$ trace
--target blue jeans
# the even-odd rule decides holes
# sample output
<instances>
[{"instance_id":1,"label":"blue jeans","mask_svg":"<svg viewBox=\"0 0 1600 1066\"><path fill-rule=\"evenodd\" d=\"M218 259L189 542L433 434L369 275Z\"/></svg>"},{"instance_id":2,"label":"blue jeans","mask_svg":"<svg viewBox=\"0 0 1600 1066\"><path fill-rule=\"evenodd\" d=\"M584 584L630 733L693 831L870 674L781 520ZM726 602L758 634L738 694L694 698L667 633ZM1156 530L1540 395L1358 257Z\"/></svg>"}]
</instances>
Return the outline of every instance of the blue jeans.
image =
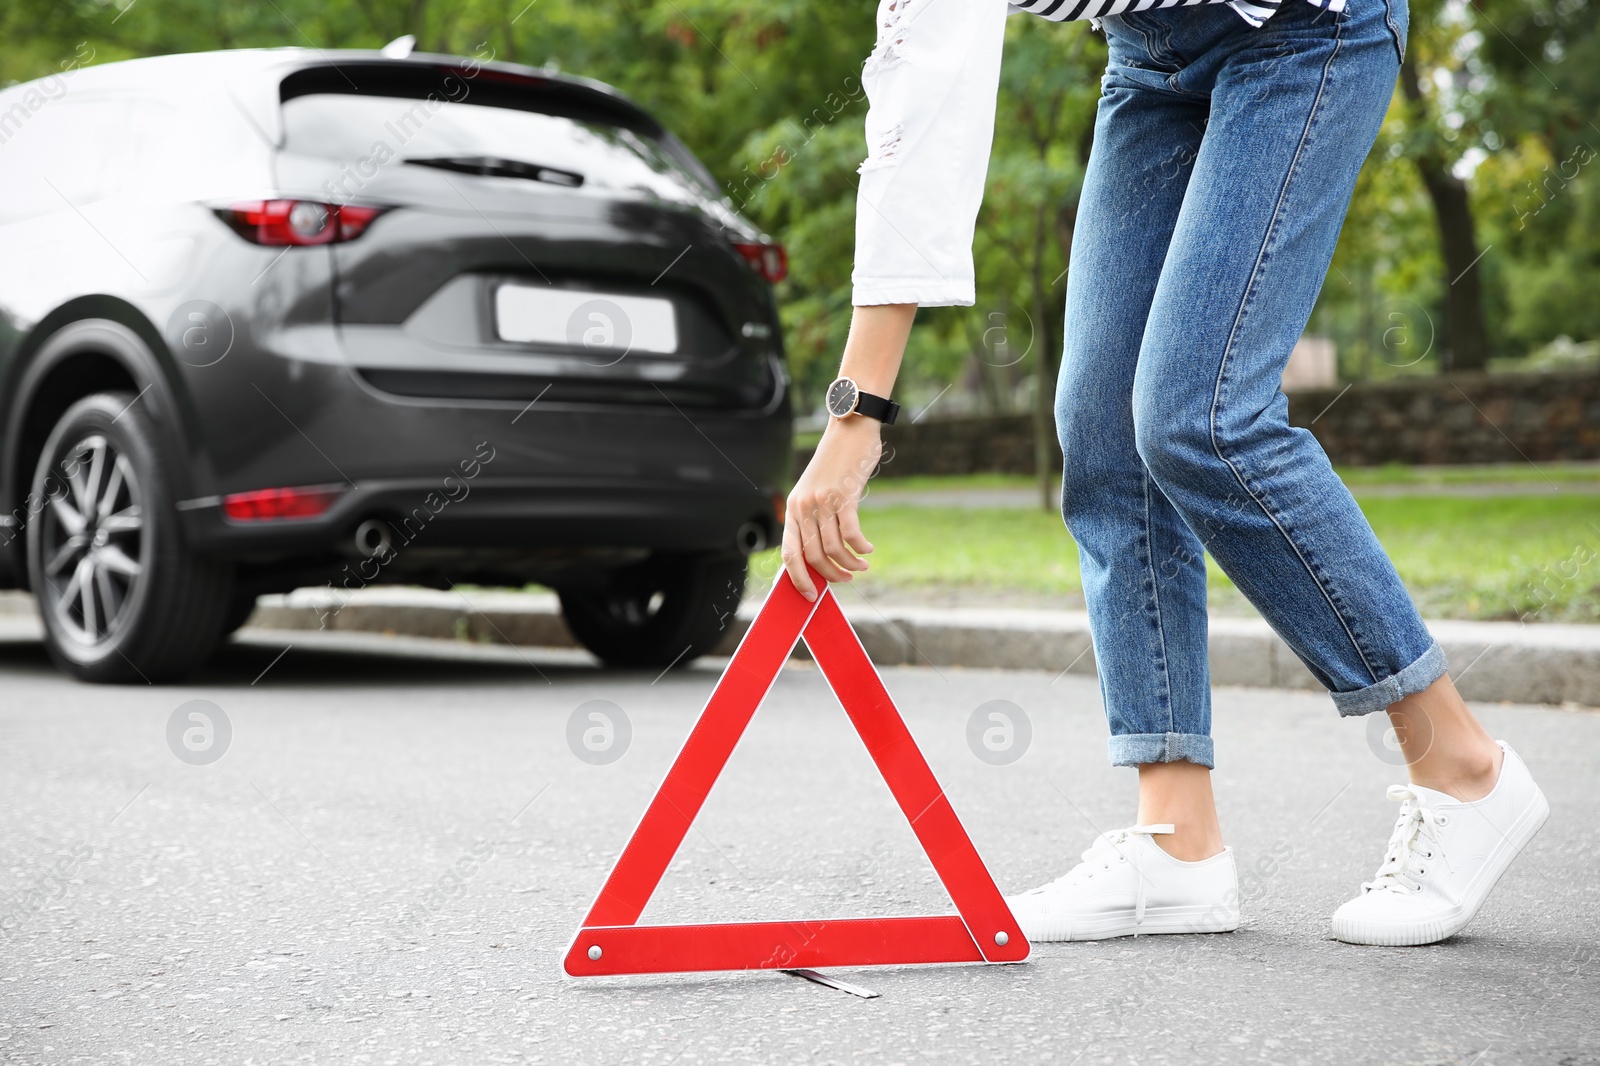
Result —
<instances>
[{"instance_id":1,"label":"blue jeans","mask_svg":"<svg viewBox=\"0 0 1600 1066\"><path fill-rule=\"evenodd\" d=\"M1361 165L1375 138L1395 85L1407 24L1406 0L1352 0L1343 14L1289 0L1264 28L1252 29L1224 5L1133 12L1103 20L1110 51L1072 249L1063 358L1055 412L1064 456L1063 517L1077 543L1115 765L1185 760L1212 767L1204 552L1209 553L1325 687L1343 716L1370 713L1427 688L1448 666L1362 513L1309 430L1290 427L1279 378L1317 300Z\"/></svg>"}]
</instances>

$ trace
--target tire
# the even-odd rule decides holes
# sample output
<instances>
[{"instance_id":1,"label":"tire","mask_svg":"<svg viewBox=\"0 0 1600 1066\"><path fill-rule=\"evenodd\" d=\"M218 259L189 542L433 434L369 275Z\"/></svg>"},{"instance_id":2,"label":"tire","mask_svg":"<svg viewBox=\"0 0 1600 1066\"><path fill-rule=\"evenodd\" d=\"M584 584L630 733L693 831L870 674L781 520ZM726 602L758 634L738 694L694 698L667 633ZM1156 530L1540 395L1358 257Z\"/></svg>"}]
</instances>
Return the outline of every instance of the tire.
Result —
<instances>
[{"instance_id":1,"label":"tire","mask_svg":"<svg viewBox=\"0 0 1600 1066\"><path fill-rule=\"evenodd\" d=\"M256 608L258 598L254 593L242 588L235 588L221 627L221 639L228 637L244 626Z\"/></svg>"},{"instance_id":2,"label":"tire","mask_svg":"<svg viewBox=\"0 0 1600 1066\"><path fill-rule=\"evenodd\" d=\"M608 665L621 667L678 668L713 650L721 641L741 600L747 564L744 557L718 554L656 556L644 563L608 573L598 586L565 587L558 593L566 623L581 644Z\"/></svg>"},{"instance_id":3,"label":"tire","mask_svg":"<svg viewBox=\"0 0 1600 1066\"><path fill-rule=\"evenodd\" d=\"M184 544L168 473L178 458L167 454L153 419L133 393L101 393L76 402L62 416L50 434L33 475L31 501L45 501L26 529L29 578L44 622L46 648L59 667L80 680L98 683L167 682L181 679L205 660L220 640L233 592L233 567L196 556Z\"/></svg>"}]
</instances>

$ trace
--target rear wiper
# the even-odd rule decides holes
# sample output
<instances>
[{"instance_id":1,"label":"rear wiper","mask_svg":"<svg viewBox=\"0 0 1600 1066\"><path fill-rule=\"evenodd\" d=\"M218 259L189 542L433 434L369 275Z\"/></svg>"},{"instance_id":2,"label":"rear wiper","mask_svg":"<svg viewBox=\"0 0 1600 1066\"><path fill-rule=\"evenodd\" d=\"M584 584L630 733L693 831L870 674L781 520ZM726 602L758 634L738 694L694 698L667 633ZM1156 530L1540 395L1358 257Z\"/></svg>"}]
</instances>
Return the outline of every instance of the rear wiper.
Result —
<instances>
[{"instance_id":1,"label":"rear wiper","mask_svg":"<svg viewBox=\"0 0 1600 1066\"><path fill-rule=\"evenodd\" d=\"M576 188L584 183L583 175L546 166L486 156L446 156L448 157L408 158L402 161L413 165L423 166L469 174L532 180Z\"/></svg>"}]
</instances>

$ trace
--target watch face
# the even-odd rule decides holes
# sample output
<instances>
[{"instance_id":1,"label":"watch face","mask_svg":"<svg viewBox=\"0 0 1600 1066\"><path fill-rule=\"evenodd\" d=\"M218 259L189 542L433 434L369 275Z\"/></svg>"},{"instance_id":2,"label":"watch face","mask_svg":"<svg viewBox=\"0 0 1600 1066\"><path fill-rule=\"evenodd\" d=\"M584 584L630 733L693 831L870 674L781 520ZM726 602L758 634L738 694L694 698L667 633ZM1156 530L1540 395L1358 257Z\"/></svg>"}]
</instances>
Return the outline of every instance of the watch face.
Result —
<instances>
[{"instance_id":1,"label":"watch face","mask_svg":"<svg viewBox=\"0 0 1600 1066\"><path fill-rule=\"evenodd\" d=\"M832 415L843 418L853 412L857 404L859 392L856 385L851 379L841 377L832 384L827 392L826 405Z\"/></svg>"}]
</instances>

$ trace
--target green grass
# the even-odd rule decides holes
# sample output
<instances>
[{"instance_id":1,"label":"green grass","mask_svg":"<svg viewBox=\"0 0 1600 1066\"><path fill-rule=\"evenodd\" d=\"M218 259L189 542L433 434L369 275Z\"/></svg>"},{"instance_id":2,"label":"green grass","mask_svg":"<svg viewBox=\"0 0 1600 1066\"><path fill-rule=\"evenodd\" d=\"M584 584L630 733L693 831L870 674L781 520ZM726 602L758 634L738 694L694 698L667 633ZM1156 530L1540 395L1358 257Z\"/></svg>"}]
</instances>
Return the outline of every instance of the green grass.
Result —
<instances>
[{"instance_id":1,"label":"green grass","mask_svg":"<svg viewBox=\"0 0 1600 1066\"><path fill-rule=\"evenodd\" d=\"M1600 496L1466 498L1443 496L1364 499L1361 506L1424 613L1435 617L1600 622Z\"/></svg>"},{"instance_id":2,"label":"green grass","mask_svg":"<svg viewBox=\"0 0 1600 1066\"><path fill-rule=\"evenodd\" d=\"M1537 464L1529 463L1420 467L1392 464L1376 467L1338 467L1337 472L1348 486L1427 484L1431 485L1552 483L1559 485L1565 482L1600 482L1600 463L1573 463L1541 462Z\"/></svg>"},{"instance_id":3,"label":"green grass","mask_svg":"<svg viewBox=\"0 0 1600 1066\"><path fill-rule=\"evenodd\" d=\"M1435 496L1367 498L1360 504L1425 615L1442 618L1600 622L1600 495L1481 497ZM1077 553L1058 516L1033 509L955 509L883 506L862 513L863 528L876 547L870 572L857 583L865 595L888 594L899 600L933 597L945 602L1078 606L1082 604ZM1208 559L1209 597L1214 609L1229 614L1250 609L1225 575ZM752 575L770 574L777 563L773 558L759 560ZM962 487L979 487L977 482L962 478Z\"/></svg>"},{"instance_id":4,"label":"green grass","mask_svg":"<svg viewBox=\"0 0 1600 1066\"><path fill-rule=\"evenodd\" d=\"M884 494L902 491L921 492L947 490L957 491L976 489L1029 489L1037 483L1033 475L1017 475L993 473L981 473L965 475L921 475L905 477L878 477L871 482L871 492Z\"/></svg>"}]
</instances>

